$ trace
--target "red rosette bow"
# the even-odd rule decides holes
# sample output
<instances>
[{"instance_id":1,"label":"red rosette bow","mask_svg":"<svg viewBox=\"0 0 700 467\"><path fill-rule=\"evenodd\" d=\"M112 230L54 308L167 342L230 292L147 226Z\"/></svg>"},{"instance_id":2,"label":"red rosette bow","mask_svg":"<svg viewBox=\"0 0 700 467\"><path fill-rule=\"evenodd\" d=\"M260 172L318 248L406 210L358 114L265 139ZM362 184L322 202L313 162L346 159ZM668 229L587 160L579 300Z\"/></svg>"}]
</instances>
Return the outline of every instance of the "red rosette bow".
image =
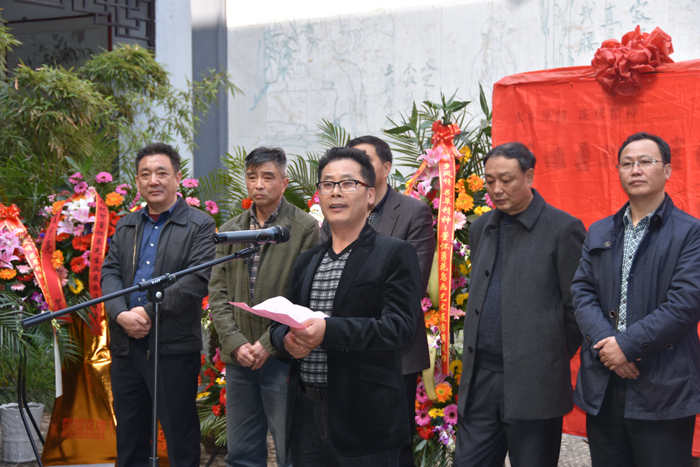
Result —
<instances>
[{"instance_id":1,"label":"red rosette bow","mask_svg":"<svg viewBox=\"0 0 700 467\"><path fill-rule=\"evenodd\" d=\"M639 24L634 30L624 35L621 42L614 39L606 40L596 52L591 64L595 71L595 78L607 93L613 95L634 96L641 87L641 73L653 72L660 64L673 62L669 55L673 53L672 38L657 26L651 33L641 33Z\"/></svg>"}]
</instances>

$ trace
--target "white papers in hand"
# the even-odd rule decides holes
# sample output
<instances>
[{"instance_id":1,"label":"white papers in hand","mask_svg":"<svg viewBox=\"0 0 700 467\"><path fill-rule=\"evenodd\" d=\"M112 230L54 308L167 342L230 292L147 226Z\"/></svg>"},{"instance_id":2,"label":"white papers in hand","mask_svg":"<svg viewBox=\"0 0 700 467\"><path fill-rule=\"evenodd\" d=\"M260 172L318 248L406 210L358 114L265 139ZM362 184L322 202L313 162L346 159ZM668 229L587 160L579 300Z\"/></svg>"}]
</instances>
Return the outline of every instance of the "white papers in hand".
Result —
<instances>
[{"instance_id":1,"label":"white papers in hand","mask_svg":"<svg viewBox=\"0 0 700 467\"><path fill-rule=\"evenodd\" d=\"M242 309L263 317L267 318L296 329L305 328L300 324L305 321L312 318L324 319L328 316L322 312L309 310L309 308L294 304L282 296L278 296L269 299L251 308L245 302L228 302L231 304Z\"/></svg>"}]
</instances>

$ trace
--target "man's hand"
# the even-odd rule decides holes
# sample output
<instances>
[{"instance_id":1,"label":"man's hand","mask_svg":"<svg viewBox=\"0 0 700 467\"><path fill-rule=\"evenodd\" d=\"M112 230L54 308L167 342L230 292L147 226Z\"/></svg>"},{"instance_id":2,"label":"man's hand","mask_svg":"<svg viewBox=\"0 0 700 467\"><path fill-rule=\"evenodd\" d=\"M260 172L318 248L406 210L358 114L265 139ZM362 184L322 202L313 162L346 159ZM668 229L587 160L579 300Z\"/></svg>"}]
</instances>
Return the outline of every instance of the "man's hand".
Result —
<instances>
[{"instance_id":1,"label":"man's hand","mask_svg":"<svg viewBox=\"0 0 700 467\"><path fill-rule=\"evenodd\" d=\"M149 334L151 323L147 316L145 318L135 311L131 310L132 311L124 311L119 314L116 319L117 323L121 325L129 337L141 339Z\"/></svg>"},{"instance_id":2,"label":"man's hand","mask_svg":"<svg viewBox=\"0 0 700 467\"><path fill-rule=\"evenodd\" d=\"M620 377L634 379L640 374L634 362L628 362L623 352L617 343L615 337L611 336L603 339L594 345L594 349L600 349L598 353L601 362L609 369L616 372Z\"/></svg>"},{"instance_id":3,"label":"man's hand","mask_svg":"<svg viewBox=\"0 0 700 467\"><path fill-rule=\"evenodd\" d=\"M244 367L252 367L255 363L255 356L251 353L252 347L249 343L245 343L234 349L232 352L233 357Z\"/></svg>"},{"instance_id":4,"label":"man's hand","mask_svg":"<svg viewBox=\"0 0 700 467\"><path fill-rule=\"evenodd\" d=\"M254 370L260 369L271 354L261 345L258 340L250 349L250 353L254 356L255 361L251 368Z\"/></svg>"},{"instance_id":5,"label":"man's hand","mask_svg":"<svg viewBox=\"0 0 700 467\"><path fill-rule=\"evenodd\" d=\"M151 320L147 313L146 314L145 308L141 306L133 307L130 311L138 314L148 321L149 325L152 325Z\"/></svg>"},{"instance_id":6,"label":"man's hand","mask_svg":"<svg viewBox=\"0 0 700 467\"><path fill-rule=\"evenodd\" d=\"M305 328L297 329L291 329L290 332L294 334L295 338L297 344L310 350L312 350L321 344L325 335L326 325L325 319L312 318L300 324Z\"/></svg>"},{"instance_id":7,"label":"man's hand","mask_svg":"<svg viewBox=\"0 0 700 467\"><path fill-rule=\"evenodd\" d=\"M312 350L302 346L297 343L295 335L291 331L285 335L284 340L284 346L287 351L291 355L296 359L301 359L308 355Z\"/></svg>"}]
</instances>

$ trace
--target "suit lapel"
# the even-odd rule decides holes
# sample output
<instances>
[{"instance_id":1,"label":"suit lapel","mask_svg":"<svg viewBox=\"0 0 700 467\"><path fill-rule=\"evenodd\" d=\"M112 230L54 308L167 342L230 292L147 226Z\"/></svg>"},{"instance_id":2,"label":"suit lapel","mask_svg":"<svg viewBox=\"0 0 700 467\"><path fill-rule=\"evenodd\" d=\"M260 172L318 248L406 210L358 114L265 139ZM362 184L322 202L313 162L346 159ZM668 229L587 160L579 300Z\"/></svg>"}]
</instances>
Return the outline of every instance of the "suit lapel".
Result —
<instances>
[{"instance_id":1,"label":"suit lapel","mask_svg":"<svg viewBox=\"0 0 700 467\"><path fill-rule=\"evenodd\" d=\"M399 209L401 200L400 195L390 188L391 191L389 193L382 211L381 217L376 231L382 235L391 236L399 216Z\"/></svg>"},{"instance_id":2,"label":"suit lapel","mask_svg":"<svg viewBox=\"0 0 700 467\"><path fill-rule=\"evenodd\" d=\"M358 242L351 252L347 260L339 281L334 298L333 311L333 315L335 316L339 306L351 285L355 283L355 279L357 275L370 255L373 248L374 241L374 234L371 242L361 241L365 231L363 231ZM371 231L371 227L367 226L366 230L368 227Z\"/></svg>"}]
</instances>

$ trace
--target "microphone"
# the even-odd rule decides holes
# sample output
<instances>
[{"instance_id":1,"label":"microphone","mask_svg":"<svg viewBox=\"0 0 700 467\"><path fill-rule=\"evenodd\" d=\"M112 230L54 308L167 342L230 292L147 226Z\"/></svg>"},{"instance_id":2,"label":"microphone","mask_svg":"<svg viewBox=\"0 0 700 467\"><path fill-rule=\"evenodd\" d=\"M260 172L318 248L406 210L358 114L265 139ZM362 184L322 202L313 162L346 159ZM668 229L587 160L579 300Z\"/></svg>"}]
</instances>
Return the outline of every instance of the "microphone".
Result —
<instances>
[{"instance_id":1,"label":"microphone","mask_svg":"<svg viewBox=\"0 0 700 467\"><path fill-rule=\"evenodd\" d=\"M266 229L256 230L237 231L218 233L213 235L212 239L214 244L228 244L251 243L260 244L271 243L275 244L279 243L283 243L289 240L291 235L289 229L285 226L274 226Z\"/></svg>"}]
</instances>

